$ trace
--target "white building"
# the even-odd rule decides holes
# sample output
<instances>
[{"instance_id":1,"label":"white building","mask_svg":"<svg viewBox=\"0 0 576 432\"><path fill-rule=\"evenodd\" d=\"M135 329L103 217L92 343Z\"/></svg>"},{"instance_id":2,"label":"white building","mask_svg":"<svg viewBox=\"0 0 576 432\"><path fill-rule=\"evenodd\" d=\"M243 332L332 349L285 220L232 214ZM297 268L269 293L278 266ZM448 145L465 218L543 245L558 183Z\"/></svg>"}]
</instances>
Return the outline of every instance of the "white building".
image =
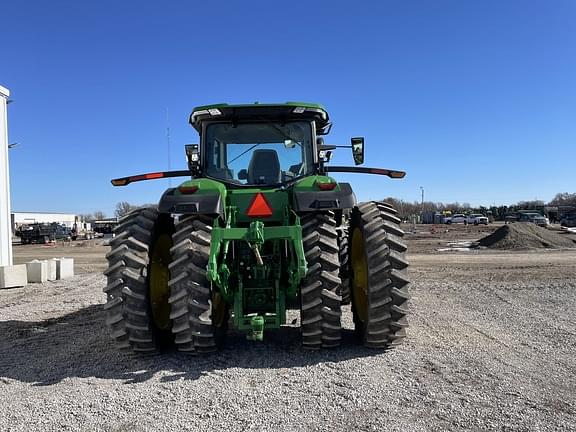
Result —
<instances>
[{"instance_id":1,"label":"white building","mask_svg":"<svg viewBox=\"0 0 576 432\"><path fill-rule=\"evenodd\" d=\"M10 192L9 175L8 152L7 115L7 106L9 94L9 90L0 85L0 266L9 266L13 264L10 228L8 218L10 214Z\"/></svg>"}]
</instances>

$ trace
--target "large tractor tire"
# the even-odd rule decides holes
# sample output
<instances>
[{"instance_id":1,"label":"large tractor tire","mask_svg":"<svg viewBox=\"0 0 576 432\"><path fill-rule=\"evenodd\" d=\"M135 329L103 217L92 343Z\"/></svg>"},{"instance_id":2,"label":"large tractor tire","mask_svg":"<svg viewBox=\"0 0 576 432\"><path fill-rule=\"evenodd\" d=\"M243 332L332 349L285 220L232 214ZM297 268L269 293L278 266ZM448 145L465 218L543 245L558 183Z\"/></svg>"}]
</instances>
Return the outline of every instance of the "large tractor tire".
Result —
<instances>
[{"instance_id":1,"label":"large tractor tire","mask_svg":"<svg viewBox=\"0 0 576 432\"><path fill-rule=\"evenodd\" d=\"M169 344L172 338L171 333L170 307L168 303L169 287L168 289L171 237L174 228L172 218L168 215L159 214L155 208L143 208L134 211L123 217L115 231L116 235L110 242L111 250L106 256L109 268L103 273L107 276L107 286L103 289L107 296L107 302L104 306L106 313L106 322L112 336L122 348L140 352L153 352Z\"/></svg>"},{"instance_id":2,"label":"large tractor tire","mask_svg":"<svg viewBox=\"0 0 576 432\"><path fill-rule=\"evenodd\" d=\"M341 336L341 310L340 279L338 275L340 267L339 260L338 236L334 215L330 212L324 213L310 213L301 215L301 220L304 250L308 266L308 272L301 286L301 322L302 344L305 349L333 348L340 346Z\"/></svg>"},{"instance_id":3,"label":"large tractor tire","mask_svg":"<svg viewBox=\"0 0 576 432\"><path fill-rule=\"evenodd\" d=\"M341 287L342 305L347 305L351 303L351 295L349 273L350 273L349 264L349 240L348 227L339 229L339 257L340 263L339 276L341 280Z\"/></svg>"},{"instance_id":4,"label":"large tractor tire","mask_svg":"<svg viewBox=\"0 0 576 432\"><path fill-rule=\"evenodd\" d=\"M175 337L175 344L180 351L191 353L207 353L216 351L222 344L227 330L229 315L229 309L228 305L217 291L212 289L206 273L210 249L211 233L214 219L207 216L190 215L182 217L176 225L176 230L173 236L173 246L171 250L173 260L170 266L171 277L170 282L171 295L169 300L171 307L172 331Z\"/></svg>"},{"instance_id":5,"label":"large tractor tire","mask_svg":"<svg viewBox=\"0 0 576 432\"><path fill-rule=\"evenodd\" d=\"M405 257L406 246L401 240L404 233L399 227L400 220L396 215L396 211L389 204L377 202L361 203L353 209L349 232L352 303L353 316L357 335L364 345L371 348L384 349L392 348L400 344L406 335L408 304L408 280L406 275L408 264Z\"/></svg>"}]
</instances>

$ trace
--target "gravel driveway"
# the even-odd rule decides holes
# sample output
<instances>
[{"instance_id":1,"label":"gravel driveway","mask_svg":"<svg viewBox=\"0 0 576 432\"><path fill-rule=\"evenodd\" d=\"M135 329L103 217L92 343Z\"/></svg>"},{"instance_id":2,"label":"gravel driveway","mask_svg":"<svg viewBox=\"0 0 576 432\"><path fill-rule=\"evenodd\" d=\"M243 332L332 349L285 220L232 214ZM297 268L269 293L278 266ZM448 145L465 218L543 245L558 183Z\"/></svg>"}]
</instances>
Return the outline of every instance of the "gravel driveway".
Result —
<instances>
[{"instance_id":1,"label":"gravel driveway","mask_svg":"<svg viewBox=\"0 0 576 432\"><path fill-rule=\"evenodd\" d=\"M351 314L347 308L344 319L347 329L343 347L336 351L307 352L299 348L298 328L292 326L267 335L263 343L246 342L241 335L231 333L225 350L209 357L192 357L174 352L145 357L119 353L104 330L102 310L104 277L96 273L82 274L71 280L0 291L0 430L42 431L79 430L127 431L210 430L236 431L385 430L576 430L576 252L561 251L537 256L478 254L475 260L469 255L413 255L412 313L409 337L399 349L384 354L368 350L353 344Z\"/></svg>"}]
</instances>

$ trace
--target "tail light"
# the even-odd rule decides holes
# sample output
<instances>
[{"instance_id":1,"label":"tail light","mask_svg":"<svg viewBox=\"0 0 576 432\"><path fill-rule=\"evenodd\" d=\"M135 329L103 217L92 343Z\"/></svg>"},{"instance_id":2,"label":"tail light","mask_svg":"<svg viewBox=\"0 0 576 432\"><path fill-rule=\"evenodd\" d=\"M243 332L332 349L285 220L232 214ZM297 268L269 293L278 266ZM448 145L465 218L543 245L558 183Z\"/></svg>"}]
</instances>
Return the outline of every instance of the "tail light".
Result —
<instances>
[{"instance_id":1,"label":"tail light","mask_svg":"<svg viewBox=\"0 0 576 432\"><path fill-rule=\"evenodd\" d=\"M181 194L193 194L199 190L197 189L199 189L197 185L187 185L185 186L179 186L178 189Z\"/></svg>"},{"instance_id":2,"label":"tail light","mask_svg":"<svg viewBox=\"0 0 576 432\"><path fill-rule=\"evenodd\" d=\"M337 184L338 183L332 182L316 182L316 184L319 190L326 191L330 191L335 189Z\"/></svg>"}]
</instances>

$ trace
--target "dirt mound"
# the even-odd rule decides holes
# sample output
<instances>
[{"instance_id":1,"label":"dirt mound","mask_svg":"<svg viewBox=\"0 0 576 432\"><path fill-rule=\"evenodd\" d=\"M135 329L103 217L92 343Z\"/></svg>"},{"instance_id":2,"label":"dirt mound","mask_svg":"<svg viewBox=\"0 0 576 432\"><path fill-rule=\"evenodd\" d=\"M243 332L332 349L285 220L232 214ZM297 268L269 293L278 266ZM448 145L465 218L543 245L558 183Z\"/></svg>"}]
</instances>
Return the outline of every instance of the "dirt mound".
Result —
<instances>
[{"instance_id":1,"label":"dirt mound","mask_svg":"<svg viewBox=\"0 0 576 432\"><path fill-rule=\"evenodd\" d=\"M576 247L575 241L562 235L531 223L515 223L504 225L491 234L479 240L479 245L491 248L500 249L517 249L540 248L559 249Z\"/></svg>"}]
</instances>

